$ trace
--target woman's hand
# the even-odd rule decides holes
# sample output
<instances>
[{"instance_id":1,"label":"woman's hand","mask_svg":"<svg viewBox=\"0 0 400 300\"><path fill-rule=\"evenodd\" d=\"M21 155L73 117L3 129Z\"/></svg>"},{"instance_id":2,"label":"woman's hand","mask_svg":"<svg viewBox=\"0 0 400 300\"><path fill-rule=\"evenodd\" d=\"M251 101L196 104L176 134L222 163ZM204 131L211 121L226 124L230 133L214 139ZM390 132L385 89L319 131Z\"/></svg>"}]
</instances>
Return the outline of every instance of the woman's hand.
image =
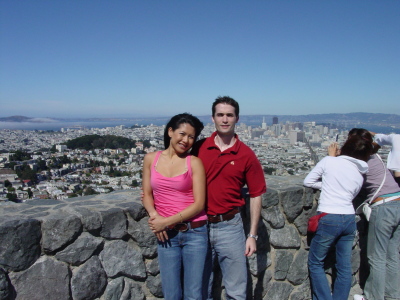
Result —
<instances>
[{"instance_id":1,"label":"woman's hand","mask_svg":"<svg viewBox=\"0 0 400 300\"><path fill-rule=\"evenodd\" d=\"M165 230L167 225L166 220L167 219L163 217L157 214L157 215L150 216L149 220L148 221L150 229L155 233Z\"/></svg>"},{"instance_id":2,"label":"woman's hand","mask_svg":"<svg viewBox=\"0 0 400 300\"><path fill-rule=\"evenodd\" d=\"M339 150L338 145L335 141L334 143L330 144L328 148L328 155L331 156L335 157L339 155L340 153L340 148Z\"/></svg>"},{"instance_id":3,"label":"woman's hand","mask_svg":"<svg viewBox=\"0 0 400 300\"><path fill-rule=\"evenodd\" d=\"M163 242L168 239L168 235L166 231L166 227L165 218L161 216L157 213L150 215L148 222L150 228L156 236L159 241Z\"/></svg>"},{"instance_id":4,"label":"woman's hand","mask_svg":"<svg viewBox=\"0 0 400 300\"><path fill-rule=\"evenodd\" d=\"M166 231L167 230L163 230L163 231L156 233L155 234L158 240L162 242L166 242L164 241L168 240L168 235Z\"/></svg>"}]
</instances>

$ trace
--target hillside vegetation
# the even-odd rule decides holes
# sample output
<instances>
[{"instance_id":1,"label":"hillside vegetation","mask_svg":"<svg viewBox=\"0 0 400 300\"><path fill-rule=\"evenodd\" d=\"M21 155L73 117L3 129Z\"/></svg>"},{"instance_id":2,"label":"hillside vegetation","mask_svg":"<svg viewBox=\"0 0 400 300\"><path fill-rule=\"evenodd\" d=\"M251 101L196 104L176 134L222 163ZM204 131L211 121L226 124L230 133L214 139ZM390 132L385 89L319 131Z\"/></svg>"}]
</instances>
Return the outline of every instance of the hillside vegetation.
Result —
<instances>
[{"instance_id":1,"label":"hillside vegetation","mask_svg":"<svg viewBox=\"0 0 400 300\"><path fill-rule=\"evenodd\" d=\"M136 148L136 141L124 137L112 135L99 136L101 135L87 135L85 136L79 137L68 141L65 143L69 149L83 149L87 150L100 149L116 149L120 148L125 149Z\"/></svg>"}]
</instances>

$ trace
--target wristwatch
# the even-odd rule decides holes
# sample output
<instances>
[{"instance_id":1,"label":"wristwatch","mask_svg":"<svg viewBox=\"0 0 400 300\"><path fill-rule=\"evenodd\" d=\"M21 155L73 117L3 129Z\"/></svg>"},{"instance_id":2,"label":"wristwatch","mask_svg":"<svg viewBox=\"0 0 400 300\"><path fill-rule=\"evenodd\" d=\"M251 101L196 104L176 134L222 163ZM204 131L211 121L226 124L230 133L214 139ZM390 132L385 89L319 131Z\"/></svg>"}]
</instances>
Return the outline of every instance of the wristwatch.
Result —
<instances>
[{"instance_id":1,"label":"wristwatch","mask_svg":"<svg viewBox=\"0 0 400 300\"><path fill-rule=\"evenodd\" d=\"M249 233L247 236L248 237L254 238L257 242L258 236L259 235L254 235Z\"/></svg>"}]
</instances>

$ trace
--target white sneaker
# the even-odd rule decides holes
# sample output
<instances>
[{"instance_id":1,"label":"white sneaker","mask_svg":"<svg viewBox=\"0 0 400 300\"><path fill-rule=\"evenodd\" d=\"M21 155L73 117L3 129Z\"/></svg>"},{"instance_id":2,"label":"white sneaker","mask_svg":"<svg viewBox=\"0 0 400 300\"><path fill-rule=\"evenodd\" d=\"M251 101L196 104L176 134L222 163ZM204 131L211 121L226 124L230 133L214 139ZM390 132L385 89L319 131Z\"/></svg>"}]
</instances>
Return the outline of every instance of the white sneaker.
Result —
<instances>
[{"instance_id":1,"label":"white sneaker","mask_svg":"<svg viewBox=\"0 0 400 300\"><path fill-rule=\"evenodd\" d=\"M366 300L366 299L363 295L355 294L353 298L353 300Z\"/></svg>"}]
</instances>

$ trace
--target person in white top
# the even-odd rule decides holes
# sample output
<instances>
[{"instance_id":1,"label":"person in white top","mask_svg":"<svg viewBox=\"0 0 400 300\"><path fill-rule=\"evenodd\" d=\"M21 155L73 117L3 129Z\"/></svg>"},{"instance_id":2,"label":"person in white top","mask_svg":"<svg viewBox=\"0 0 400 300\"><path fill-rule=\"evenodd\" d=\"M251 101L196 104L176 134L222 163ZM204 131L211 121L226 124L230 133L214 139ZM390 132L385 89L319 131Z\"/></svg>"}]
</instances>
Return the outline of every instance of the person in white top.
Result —
<instances>
[{"instance_id":1,"label":"person in white top","mask_svg":"<svg viewBox=\"0 0 400 300\"><path fill-rule=\"evenodd\" d=\"M373 150L371 143L357 135L348 139L341 149L341 154L336 157L328 156L324 158L313 168L304 181L304 186L321 190L318 208L318 213L328 213L320 219L316 233L311 242L308 261L313 300L347 300L350 291L352 278L351 263L352 246L356 232L355 212L352 202L360 190L364 181L363 176L368 170L367 161ZM333 245L336 249L336 265L337 275L331 291L324 269L324 261L329 250ZM337 145L331 145L328 152L336 152Z\"/></svg>"},{"instance_id":2,"label":"person in white top","mask_svg":"<svg viewBox=\"0 0 400 300\"><path fill-rule=\"evenodd\" d=\"M391 171L392 171L396 181L399 186L400 186L400 134L391 134L387 135L383 134L379 134L372 132L370 132L375 139L375 141L378 145L382 146L384 145L388 145L392 146L391 150L388 156L387 163L387 168Z\"/></svg>"}]
</instances>

